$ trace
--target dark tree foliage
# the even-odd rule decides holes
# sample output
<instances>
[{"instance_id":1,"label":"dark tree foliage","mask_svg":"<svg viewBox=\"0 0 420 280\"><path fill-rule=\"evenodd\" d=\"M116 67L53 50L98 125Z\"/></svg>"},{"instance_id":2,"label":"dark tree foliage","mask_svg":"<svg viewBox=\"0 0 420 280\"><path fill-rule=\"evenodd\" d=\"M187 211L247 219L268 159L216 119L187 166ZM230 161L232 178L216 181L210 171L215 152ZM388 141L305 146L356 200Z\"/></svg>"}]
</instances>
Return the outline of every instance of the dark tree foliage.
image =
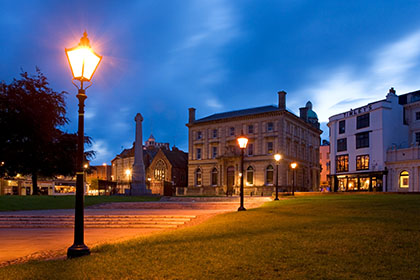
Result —
<instances>
[{"instance_id":1,"label":"dark tree foliage","mask_svg":"<svg viewBox=\"0 0 420 280\"><path fill-rule=\"evenodd\" d=\"M38 194L37 180L38 176L71 175L75 174L75 161L77 146L77 135L62 132L59 128L68 123L66 116L65 97L66 92L57 92L50 88L47 79L37 67L35 75L30 75L26 72L21 73L20 80L14 79L10 85L1 82L0 87L0 131L2 131L0 138L0 175L14 176L18 173L32 176L33 194ZM90 138L86 137L85 141L90 143ZM88 152L91 157L94 152Z\"/></svg>"}]
</instances>

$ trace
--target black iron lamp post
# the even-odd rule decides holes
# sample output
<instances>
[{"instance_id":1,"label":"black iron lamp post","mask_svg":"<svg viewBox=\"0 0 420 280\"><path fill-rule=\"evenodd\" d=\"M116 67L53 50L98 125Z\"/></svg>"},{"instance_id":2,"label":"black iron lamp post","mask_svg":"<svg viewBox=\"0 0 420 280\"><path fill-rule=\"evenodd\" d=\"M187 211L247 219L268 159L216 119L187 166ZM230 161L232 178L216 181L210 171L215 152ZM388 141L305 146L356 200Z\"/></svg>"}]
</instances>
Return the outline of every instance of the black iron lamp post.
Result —
<instances>
[{"instance_id":1,"label":"black iron lamp post","mask_svg":"<svg viewBox=\"0 0 420 280\"><path fill-rule=\"evenodd\" d=\"M293 179L292 190L292 194L294 197L294 193L296 181L296 169L298 165L296 162L292 162L290 165L291 169L292 167L293 173Z\"/></svg>"},{"instance_id":2,"label":"black iron lamp post","mask_svg":"<svg viewBox=\"0 0 420 280\"><path fill-rule=\"evenodd\" d=\"M244 211L246 210L244 206L244 188L243 184L244 170L243 164L244 158L244 150L246 149L248 141L248 138L244 137L242 132L242 134L237 139L238 144L241 150L241 169L240 188L240 206L238 209L238 211Z\"/></svg>"},{"instance_id":3,"label":"black iron lamp post","mask_svg":"<svg viewBox=\"0 0 420 280\"><path fill-rule=\"evenodd\" d=\"M70 49L65 49L65 51L73 76L72 82L78 89L77 97L79 101L79 107L77 152L76 165L76 180L75 215L74 238L74 243L67 251L67 257L70 258L78 257L90 254L90 250L84 243L84 174L83 170L84 148L84 102L87 97L85 93L85 90L92 85L91 79L99 64L102 58L91 49L89 40L85 31L78 46ZM84 88L84 83L90 83L87 87ZM75 81L79 81L80 85L78 85Z\"/></svg>"},{"instance_id":4,"label":"black iron lamp post","mask_svg":"<svg viewBox=\"0 0 420 280\"><path fill-rule=\"evenodd\" d=\"M275 186L276 190L276 196L274 200L279 200L278 195L278 173L279 161L280 161L282 157L280 154L276 154L275 153L274 158L276 162L276 182Z\"/></svg>"}]
</instances>

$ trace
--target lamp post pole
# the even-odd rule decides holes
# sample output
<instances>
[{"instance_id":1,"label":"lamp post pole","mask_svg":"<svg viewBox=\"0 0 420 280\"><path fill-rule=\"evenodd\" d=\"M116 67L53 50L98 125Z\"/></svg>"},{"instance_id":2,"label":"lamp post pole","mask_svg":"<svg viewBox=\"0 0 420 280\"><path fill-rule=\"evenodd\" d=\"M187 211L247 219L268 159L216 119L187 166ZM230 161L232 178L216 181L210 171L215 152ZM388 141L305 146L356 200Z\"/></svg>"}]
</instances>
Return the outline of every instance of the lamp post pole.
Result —
<instances>
[{"instance_id":1,"label":"lamp post pole","mask_svg":"<svg viewBox=\"0 0 420 280\"><path fill-rule=\"evenodd\" d=\"M281 158L281 155L280 154L276 154L275 153L274 158L276 161L276 181L275 185L276 191L276 196L274 200L279 200L278 195L278 170L279 162Z\"/></svg>"},{"instance_id":2,"label":"lamp post pole","mask_svg":"<svg viewBox=\"0 0 420 280\"><path fill-rule=\"evenodd\" d=\"M241 148L241 172L240 189L240 206L238 209L238 211L244 211L246 210L244 206L244 186L243 181L244 173L243 175L244 170L243 166L244 156L244 148Z\"/></svg>"},{"instance_id":3,"label":"lamp post pole","mask_svg":"<svg viewBox=\"0 0 420 280\"><path fill-rule=\"evenodd\" d=\"M83 88L83 82L81 82L81 87L78 91L77 97L79 101L79 107L78 114L79 112L78 123L78 133L76 165L76 184L75 207L75 215L74 238L74 244L68 248L67 253L68 258L78 257L90 254L90 250L84 243L84 175L83 166L84 144L84 102L87 97Z\"/></svg>"},{"instance_id":4,"label":"lamp post pole","mask_svg":"<svg viewBox=\"0 0 420 280\"><path fill-rule=\"evenodd\" d=\"M292 194L294 197L294 192L296 181L296 169L298 165L296 162L292 162L294 163L290 163L292 164L290 165L293 170L293 179L292 190Z\"/></svg>"}]
</instances>

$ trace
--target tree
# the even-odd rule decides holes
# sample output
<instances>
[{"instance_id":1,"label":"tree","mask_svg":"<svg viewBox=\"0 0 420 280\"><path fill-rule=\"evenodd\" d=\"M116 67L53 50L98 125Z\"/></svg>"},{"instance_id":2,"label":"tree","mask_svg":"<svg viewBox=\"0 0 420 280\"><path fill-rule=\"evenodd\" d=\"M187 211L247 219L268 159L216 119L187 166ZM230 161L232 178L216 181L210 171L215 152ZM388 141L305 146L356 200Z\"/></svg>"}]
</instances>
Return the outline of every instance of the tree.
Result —
<instances>
[{"instance_id":1,"label":"tree","mask_svg":"<svg viewBox=\"0 0 420 280\"><path fill-rule=\"evenodd\" d=\"M33 190L34 195L38 194L37 180L39 176L51 176L59 174L66 175L72 175L75 171L75 156L77 148L77 138L76 134L63 133L59 128L68 123L66 116L65 99L66 92L57 92L50 88L47 79L37 67L36 74L31 76L26 72L21 72L21 80L14 79L10 85L3 82L0 85L0 128L2 132L0 138L0 162L4 162L0 169L1 175L13 176L19 173L32 176ZM90 138L86 138L86 142L90 142ZM92 151L87 153L92 155Z\"/></svg>"}]
</instances>

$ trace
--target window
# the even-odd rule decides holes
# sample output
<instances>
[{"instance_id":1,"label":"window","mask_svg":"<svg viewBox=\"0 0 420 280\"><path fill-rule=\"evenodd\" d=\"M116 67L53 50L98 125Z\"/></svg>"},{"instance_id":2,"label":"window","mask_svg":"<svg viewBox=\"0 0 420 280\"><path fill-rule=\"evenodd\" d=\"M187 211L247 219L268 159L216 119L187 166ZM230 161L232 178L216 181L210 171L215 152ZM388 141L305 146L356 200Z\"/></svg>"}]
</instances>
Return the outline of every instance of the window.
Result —
<instances>
[{"instance_id":1,"label":"window","mask_svg":"<svg viewBox=\"0 0 420 280\"><path fill-rule=\"evenodd\" d=\"M416 132L415 135L416 142L419 146L420 144L420 132Z\"/></svg>"},{"instance_id":2,"label":"window","mask_svg":"<svg viewBox=\"0 0 420 280\"><path fill-rule=\"evenodd\" d=\"M249 125L248 128L248 132L249 134L253 134L254 133L254 129L253 125Z\"/></svg>"},{"instance_id":3,"label":"window","mask_svg":"<svg viewBox=\"0 0 420 280\"><path fill-rule=\"evenodd\" d=\"M269 165L266 169L266 185L272 185L273 183L274 173L274 169L272 165Z\"/></svg>"},{"instance_id":4,"label":"window","mask_svg":"<svg viewBox=\"0 0 420 280\"><path fill-rule=\"evenodd\" d=\"M339 134L341 134L345 133L345 120L341 120L343 121L339 121Z\"/></svg>"},{"instance_id":5,"label":"window","mask_svg":"<svg viewBox=\"0 0 420 280\"><path fill-rule=\"evenodd\" d=\"M253 166L249 166L246 171L247 172L246 175L246 185L250 186L253 185L254 169L251 167Z\"/></svg>"},{"instance_id":6,"label":"window","mask_svg":"<svg viewBox=\"0 0 420 280\"><path fill-rule=\"evenodd\" d=\"M362 148L369 147L369 132L362 132L364 133L360 133L356 134L356 149Z\"/></svg>"},{"instance_id":7,"label":"window","mask_svg":"<svg viewBox=\"0 0 420 280\"><path fill-rule=\"evenodd\" d=\"M369 118L369 113L359 116L357 116L357 129L366 128L364 127L369 127L370 123Z\"/></svg>"},{"instance_id":8,"label":"window","mask_svg":"<svg viewBox=\"0 0 420 280\"><path fill-rule=\"evenodd\" d=\"M159 160L156 165L154 169L154 176L155 180L162 181L164 180L166 172L166 164L161 160Z\"/></svg>"},{"instance_id":9,"label":"window","mask_svg":"<svg viewBox=\"0 0 420 280\"><path fill-rule=\"evenodd\" d=\"M234 136L235 134L235 128L234 127L230 127L229 134L230 136Z\"/></svg>"},{"instance_id":10,"label":"window","mask_svg":"<svg viewBox=\"0 0 420 280\"><path fill-rule=\"evenodd\" d=\"M356 170L368 170L369 168L369 155L361 155L356 157Z\"/></svg>"},{"instance_id":11,"label":"window","mask_svg":"<svg viewBox=\"0 0 420 280\"><path fill-rule=\"evenodd\" d=\"M268 122L270 123L267 123L267 130L268 132L273 131L273 128L274 126L272 122Z\"/></svg>"},{"instance_id":12,"label":"window","mask_svg":"<svg viewBox=\"0 0 420 280\"><path fill-rule=\"evenodd\" d=\"M402 171L400 174L399 187L402 188L409 188L409 172L407 171Z\"/></svg>"},{"instance_id":13,"label":"window","mask_svg":"<svg viewBox=\"0 0 420 280\"><path fill-rule=\"evenodd\" d=\"M253 143L249 143L251 144L248 144L248 156L252 156L253 154L254 147Z\"/></svg>"},{"instance_id":14,"label":"window","mask_svg":"<svg viewBox=\"0 0 420 280\"><path fill-rule=\"evenodd\" d=\"M273 142L267 142L267 152L268 154L272 154L273 152Z\"/></svg>"},{"instance_id":15,"label":"window","mask_svg":"<svg viewBox=\"0 0 420 280\"><path fill-rule=\"evenodd\" d=\"M348 170L348 155L339 155L341 156L336 156L336 172L347 172Z\"/></svg>"},{"instance_id":16,"label":"window","mask_svg":"<svg viewBox=\"0 0 420 280\"><path fill-rule=\"evenodd\" d=\"M195 172L195 185L197 186L201 186L202 184L202 175L201 170L199 167Z\"/></svg>"},{"instance_id":17,"label":"window","mask_svg":"<svg viewBox=\"0 0 420 280\"><path fill-rule=\"evenodd\" d=\"M211 173L211 182L212 186L217 186L218 184L218 170L215 168L214 167Z\"/></svg>"},{"instance_id":18,"label":"window","mask_svg":"<svg viewBox=\"0 0 420 280\"><path fill-rule=\"evenodd\" d=\"M213 138L217 138L218 136L218 130L217 129L213 129L212 134Z\"/></svg>"},{"instance_id":19,"label":"window","mask_svg":"<svg viewBox=\"0 0 420 280\"><path fill-rule=\"evenodd\" d=\"M217 148L218 147L214 146L212 148L212 157L214 160L217 156Z\"/></svg>"},{"instance_id":20,"label":"window","mask_svg":"<svg viewBox=\"0 0 420 280\"><path fill-rule=\"evenodd\" d=\"M420 120L420 111L419 111L417 112L416 113L416 120Z\"/></svg>"},{"instance_id":21,"label":"window","mask_svg":"<svg viewBox=\"0 0 420 280\"><path fill-rule=\"evenodd\" d=\"M196 154L197 160L200 160L201 158L201 148L197 148L196 150Z\"/></svg>"},{"instance_id":22,"label":"window","mask_svg":"<svg viewBox=\"0 0 420 280\"><path fill-rule=\"evenodd\" d=\"M345 138L341 138L343 139L338 139L337 142L337 152L346 151L347 149L347 139Z\"/></svg>"},{"instance_id":23,"label":"window","mask_svg":"<svg viewBox=\"0 0 420 280\"><path fill-rule=\"evenodd\" d=\"M203 139L202 138L202 132L201 131L197 131L197 140Z\"/></svg>"}]
</instances>

